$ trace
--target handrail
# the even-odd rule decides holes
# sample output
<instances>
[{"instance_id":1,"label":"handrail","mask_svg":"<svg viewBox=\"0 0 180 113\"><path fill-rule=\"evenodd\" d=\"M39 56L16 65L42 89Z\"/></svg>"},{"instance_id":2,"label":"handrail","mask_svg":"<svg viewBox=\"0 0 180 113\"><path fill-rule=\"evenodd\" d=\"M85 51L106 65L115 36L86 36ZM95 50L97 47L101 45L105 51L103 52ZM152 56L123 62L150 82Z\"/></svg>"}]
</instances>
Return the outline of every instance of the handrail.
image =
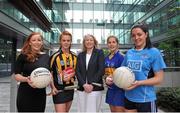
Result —
<instances>
[{"instance_id":1,"label":"handrail","mask_svg":"<svg viewBox=\"0 0 180 113\"><path fill-rule=\"evenodd\" d=\"M180 71L180 67L166 67L165 70L165 72L169 72Z\"/></svg>"},{"instance_id":2,"label":"handrail","mask_svg":"<svg viewBox=\"0 0 180 113\"><path fill-rule=\"evenodd\" d=\"M176 68L179 69L180 69L180 67L165 67L167 68L171 68L169 69L173 68L174 69L175 68L176 70Z\"/></svg>"}]
</instances>

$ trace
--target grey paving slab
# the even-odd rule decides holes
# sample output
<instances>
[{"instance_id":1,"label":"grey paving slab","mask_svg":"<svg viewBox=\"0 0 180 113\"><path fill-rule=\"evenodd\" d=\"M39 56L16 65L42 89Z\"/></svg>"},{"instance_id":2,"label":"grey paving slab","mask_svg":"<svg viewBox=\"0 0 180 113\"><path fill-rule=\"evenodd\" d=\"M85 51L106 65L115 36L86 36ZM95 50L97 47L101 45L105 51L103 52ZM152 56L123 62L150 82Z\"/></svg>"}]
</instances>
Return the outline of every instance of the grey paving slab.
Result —
<instances>
[{"instance_id":1,"label":"grey paving slab","mask_svg":"<svg viewBox=\"0 0 180 113\"><path fill-rule=\"evenodd\" d=\"M3 77L5 78L0 78L0 112L10 112L10 97L12 96L10 96L11 78L9 77ZM55 112L54 107L52 100L52 97L51 96L47 96L46 110L44 111L49 112ZM102 113L109 112L110 112L108 104L105 103L105 100L106 90L103 91L102 106L102 110L101 108ZM77 112L77 101L78 101L76 97L77 97L77 95L75 91L74 99L71 107L70 112ZM163 111L159 109L159 112L163 112ZM16 99L11 99L11 101L14 100Z\"/></svg>"},{"instance_id":2,"label":"grey paving slab","mask_svg":"<svg viewBox=\"0 0 180 113\"><path fill-rule=\"evenodd\" d=\"M2 82L4 83L0 82L0 112L9 112L10 111L9 107L10 109L10 83L6 83Z\"/></svg>"},{"instance_id":3,"label":"grey paving slab","mask_svg":"<svg viewBox=\"0 0 180 113\"><path fill-rule=\"evenodd\" d=\"M52 97L50 96L47 97L46 112L54 112L55 110L54 111L54 106L52 101ZM103 91L102 106L102 107L101 111L104 112L109 112L110 110L109 109L109 105L105 103L105 94L106 90L104 91ZM75 91L74 98L70 111L71 112L77 112L77 103L78 99L77 101L77 95Z\"/></svg>"}]
</instances>

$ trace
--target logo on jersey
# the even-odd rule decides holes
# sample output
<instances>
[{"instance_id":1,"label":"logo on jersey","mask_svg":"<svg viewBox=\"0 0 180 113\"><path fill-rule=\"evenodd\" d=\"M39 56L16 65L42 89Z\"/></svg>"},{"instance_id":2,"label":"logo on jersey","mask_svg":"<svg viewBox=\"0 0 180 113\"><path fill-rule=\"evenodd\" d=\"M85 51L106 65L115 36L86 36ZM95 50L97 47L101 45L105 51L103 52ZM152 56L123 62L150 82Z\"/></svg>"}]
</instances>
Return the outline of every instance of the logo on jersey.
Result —
<instances>
[{"instance_id":1,"label":"logo on jersey","mask_svg":"<svg viewBox=\"0 0 180 113\"><path fill-rule=\"evenodd\" d=\"M63 67L65 64L63 60L60 61L60 62Z\"/></svg>"},{"instance_id":2,"label":"logo on jersey","mask_svg":"<svg viewBox=\"0 0 180 113\"><path fill-rule=\"evenodd\" d=\"M115 66L115 62L106 61L105 64L107 67L114 67Z\"/></svg>"},{"instance_id":3,"label":"logo on jersey","mask_svg":"<svg viewBox=\"0 0 180 113\"><path fill-rule=\"evenodd\" d=\"M139 71L137 72L141 71L142 67L142 61L140 60L128 60L127 65L127 66L133 70L134 71Z\"/></svg>"}]
</instances>

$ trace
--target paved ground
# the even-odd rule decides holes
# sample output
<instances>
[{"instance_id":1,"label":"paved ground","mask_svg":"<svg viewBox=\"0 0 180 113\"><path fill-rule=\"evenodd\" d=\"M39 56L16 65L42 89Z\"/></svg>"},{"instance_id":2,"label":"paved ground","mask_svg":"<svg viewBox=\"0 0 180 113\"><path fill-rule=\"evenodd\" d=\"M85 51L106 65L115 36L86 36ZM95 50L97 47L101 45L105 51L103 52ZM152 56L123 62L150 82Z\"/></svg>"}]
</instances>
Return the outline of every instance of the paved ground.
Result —
<instances>
[{"instance_id":1,"label":"paved ground","mask_svg":"<svg viewBox=\"0 0 180 113\"><path fill-rule=\"evenodd\" d=\"M52 99L51 98L53 97L48 97L47 101L47 105L46 110L47 112L51 112L54 111L54 107L52 103ZM102 106L102 110L100 111L105 112L109 112L109 107L104 101L105 97L104 99L105 96L105 93L103 93L103 99ZM76 104L77 102L76 96L77 97L75 92L74 98L71 109L70 108L70 112L77 112Z\"/></svg>"},{"instance_id":2,"label":"paved ground","mask_svg":"<svg viewBox=\"0 0 180 113\"><path fill-rule=\"evenodd\" d=\"M10 77L4 77L0 78L0 113L3 112L10 112L10 97L12 97L12 95L10 95L10 90L12 90L11 87L12 87L10 83L11 79ZM54 112L54 108L52 100L52 97L50 96L48 96L47 99L46 112ZM103 93L102 106L102 110L100 111L105 112L109 112L110 110L109 111L109 106L104 102L105 100L105 95L106 89ZM77 111L76 104L77 100L76 97L76 93L75 93L73 102L70 112L75 112ZM11 110L12 112L12 108L15 107L15 98L11 98L11 102L13 101L14 103L12 107L11 105ZM12 89L15 91L12 93L14 97L16 89L17 88ZM159 110L159 112L164 112L160 110Z\"/></svg>"},{"instance_id":3,"label":"paved ground","mask_svg":"<svg viewBox=\"0 0 180 113\"><path fill-rule=\"evenodd\" d=\"M0 112L9 112L10 111L9 107L10 109L10 77L2 77L4 78L0 78Z\"/></svg>"},{"instance_id":4,"label":"paved ground","mask_svg":"<svg viewBox=\"0 0 180 113\"><path fill-rule=\"evenodd\" d=\"M2 77L4 78L0 78L0 112L10 112L10 90L11 86L10 81L11 81L10 79L12 78L8 77ZM54 112L54 107L53 105L52 98L53 97L49 96L48 95L47 100L46 112ZM109 112L109 106L104 102L105 96L105 90L103 93L102 108L102 112ZM76 112L77 111L76 104L77 100L76 98L76 94L75 92L73 103L70 111L72 112Z\"/></svg>"}]
</instances>

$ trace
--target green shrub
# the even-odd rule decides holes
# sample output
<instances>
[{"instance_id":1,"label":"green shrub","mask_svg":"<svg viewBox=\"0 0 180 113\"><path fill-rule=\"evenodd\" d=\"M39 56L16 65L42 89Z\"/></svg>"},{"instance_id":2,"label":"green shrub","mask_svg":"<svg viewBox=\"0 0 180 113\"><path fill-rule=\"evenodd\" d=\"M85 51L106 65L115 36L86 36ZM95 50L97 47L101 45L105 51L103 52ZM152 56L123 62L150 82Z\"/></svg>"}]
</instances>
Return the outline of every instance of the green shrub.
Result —
<instances>
[{"instance_id":1,"label":"green shrub","mask_svg":"<svg viewBox=\"0 0 180 113\"><path fill-rule=\"evenodd\" d=\"M180 110L180 88L162 88L158 90L157 93L157 104L159 108L165 111L170 112L179 112Z\"/></svg>"}]
</instances>

